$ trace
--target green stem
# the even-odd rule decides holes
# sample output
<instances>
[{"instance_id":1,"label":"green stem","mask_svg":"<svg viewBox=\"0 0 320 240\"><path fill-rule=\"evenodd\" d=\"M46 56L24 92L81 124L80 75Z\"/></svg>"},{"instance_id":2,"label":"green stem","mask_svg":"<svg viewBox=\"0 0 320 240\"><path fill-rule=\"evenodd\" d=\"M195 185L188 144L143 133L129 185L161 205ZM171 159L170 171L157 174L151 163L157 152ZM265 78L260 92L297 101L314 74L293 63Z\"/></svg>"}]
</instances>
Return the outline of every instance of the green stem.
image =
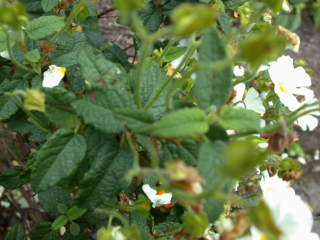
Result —
<instances>
[{"instance_id":1,"label":"green stem","mask_svg":"<svg viewBox=\"0 0 320 240\"><path fill-rule=\"evenodd\" d=\"M193 52L196 50L197 46L193 44L189 47L189 48L187 52L177 68L175 70L172 75L166 77L166 78L156 93L154 94L149 102L144 108L146 111L153 106L153 105L158 99L164 90L167 86L173 79L176 74L180 71L185 64L186 61L189 60L190 56L192 56Z\"/></svg>"},{"instance_id":2,"label":"green stem","mask_svg":"<svg viewBox=\"0 0 320 240\"><path fill-rule=\"evenodd\" d=\"M126 130L125 133L127 141L131 150L133 154L134 160L134 164L133 169L140 169L139 160L139 154L135 146L134 141L132 137L131 133Z\"/></svg>"},{"instance_id":3,"label":"green stem","mask_svg":"<svg viewBox=\"0 0 320 240\"><path fill-rule=\"evenodd\" d=\"M12 50L10 42L10 36L7 30L5 29L3 29L4 34L5 32L6 38L6 45L10 59L15 65L22 69L30 72L34 72L33 69L27 67L22 64L16 60L16 59Z\"/></svg>"},{"instance_id":4,"label":"green stem","mask_svg":"<svg viewBox=\"0 0 320 240\"><path fill-rule=\"evenodd\" d=\"M112 216L120 220L122 224L126 227L129 227L129 223L127 219L118 212L114 210L100 209L96 209L95 211L96 213L100 213Z\"/></svg>"}]
</instances>

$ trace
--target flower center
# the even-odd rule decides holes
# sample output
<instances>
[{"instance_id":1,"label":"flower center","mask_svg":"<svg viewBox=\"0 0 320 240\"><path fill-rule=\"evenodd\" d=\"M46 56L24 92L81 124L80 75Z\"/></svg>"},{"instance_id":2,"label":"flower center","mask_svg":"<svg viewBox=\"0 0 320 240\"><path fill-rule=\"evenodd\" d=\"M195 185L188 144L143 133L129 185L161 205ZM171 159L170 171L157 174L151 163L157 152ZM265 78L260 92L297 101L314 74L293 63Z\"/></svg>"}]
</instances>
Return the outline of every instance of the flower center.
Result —
<instances>
[{"instance_id":1,"label":"flower center","mask_svg":"<svg viewBox=\"0 0 320 240\"><path fill-rule=\"evenodd\" d=\"M58 70L63 74L66 72L66 68L62 67L61 66Z\"/></svg>"},{"instance_id":2,"label":"flower center","mask_svg":"<svg viewBox=\"0 0 320 240\"><path fill-rule=\"evenodd\" d=\"M259 240L268 240L268 239L265 235L261 235L263 236L260 236Z\"/></svg>"},{"instance_id":3,"label":"flower center","mask_svg":"<svg viewBox=\"0 0 320 240\"><path fill-rule=\"evenodd\" d=\"M281 92L286 93L287 92L287 88L285 86L283 82L279 82L279 88Z\"/></svg>"},{"instance_id":4,"label":"flower center","mask_svg":"<svg viewBox=\"0 0 320 240\"><path fill-rule=\"evenodd\" d=\"M166 193L165 190L161 189L163 190L159 190L156 194L157 195L161 195Z\"/></svg>"}]
</instances>

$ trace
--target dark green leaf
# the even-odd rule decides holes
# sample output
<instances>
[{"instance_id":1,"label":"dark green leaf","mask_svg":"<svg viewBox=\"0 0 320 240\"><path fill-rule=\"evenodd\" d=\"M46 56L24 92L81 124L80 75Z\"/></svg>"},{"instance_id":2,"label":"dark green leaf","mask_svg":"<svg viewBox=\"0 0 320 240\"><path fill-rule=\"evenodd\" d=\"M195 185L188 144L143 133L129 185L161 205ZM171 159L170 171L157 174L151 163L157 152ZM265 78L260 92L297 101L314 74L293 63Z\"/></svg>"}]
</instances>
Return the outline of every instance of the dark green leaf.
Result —
<instances>
[{"instance_id":1,"label":"dark green leaf","mask_svg":"<svg viewBox=\"0 0 320 240\"><path fill-rule=\"evenodd\" d=\"M56 16L42 16L40 17L35 19L29 22L26 27L26 31L31 39L37 40L38 39L44 38L60 30L64 27L64 23L63 18Z\"/></svg>"},{"instance_id":2,"label":"dark green leaf","mask_svg":"<svg viewBox=\"0 0 320 240\"><path fill-rule=\"evenodd\" d=\"M187 49L187 47L172 47L172 49L171 47L163 57L163 61L166 62L171 62L177 59L185 54L185 53Z\"/></svg>"},{"instance_id":3,"label":"dark green leaf","mask_svg":"<svg viewBox=\"0 0 320 240\"><path fill-rule=\"evenodd\" d=\"M101 106L95 104L86 100L79 100L72 103L72 104L77 113L84 118L85 123L89 124L102 131L108 134L113 133L119 133L123 128L123 122L118 120L114 115L114 113L110 110Z\"/></svg>"},{"instance_id":4,"label":"dark green leaf","mask_svg":"<svg viewBox=\"0 0 320 240\"><path fill-rule=\"evenodd\" d=\"M217 141L211 142L204 143L200 149L198 161L198 170L200 174L204 178L206 185L205 183L204 190L206 191L215 190L219 190L225 193L229 193L231 189L231 183L229 179L223 178L219 171L225 163L224 154L226 148L226 144L221 141ZM211 197L205 200L205 210L208 216L210 222L214 222L219 216L223 211L224 201L213 197Z\"/></svg>"},{"instance_id":5,"label":"dark green leaf","mask_svg":"<svg viewBox=\"0 0 320 240\"><path fill-rule=\"evenodd\" d=\"M240 131L245 130L249 131L250 130L254 130L258 131L260 128L260 118L259 114L251 110L246 110L246 109L229 106L226 106L221 109L219 117L219 122L223 127L227 129L231 129Z\"/></svg>"},{"instance_id":6,"label":"dark green leaf","mask_svg":"<svg viewBox=\"0 0 320 240\"><path fill-rule=\"evenodd\" d=\"M59 211L61 215L61 213L59 210L60 206L58 206L62 204L65 206L70 206L71 204L71 199L68 192L63 189L60 187L55 186L48 189L39 193L38 195L39 197L39 201L42 206L47 212L53 216L55 216L59 215Z\"/></svg>"},{"instance_id":7,"label":"dark green leaf","mask_svg":"<svg viewBox=\"0 0 320 240\"><path fill-rule=\"evenodd\" d=\"M72 222L70 226L70 231L73 236L78 236L81 230L80 226L76 223L74 222Z\"/></svg>"},{"instance_id":8,"label":"dark green leaf","mask_svg":"<svg viewBox=\"0 0 320 240\"><path fill-rule=\"evenodd\" d=\"M118 45L113 44L113 45L107 48L103 51L104 56L109 60L112 62L121 64L126 70L129 70L131 67L130 63L128 61L128 57L125 51L121 49Z\"/></svg>"},{"instance_id":9,"label":"dark green leaf","mask_svg":"<svg viewBox=\"0 0 320 240\"><path fill-rule=\"evenodd\" d=\"M41 0L41 4L44 11L47 12L51 10L58 5L59 1L60 0Z\"/></svg>"},{"instance_id":10,"label":"dark green leaf","mask_svg":"<svg viewBox=\"0 0 320 240\"><path fill-rule=\"evenodd\" d=\"M22 167L18 166L15 166L10 168L6 171L1 173L0 176L0 185L1 185L8 189L15 189L21 186L27 182L28 180L26 172Z\"/></svg>"},{"instance_id":11,"label":"dark green leaf","mask_svg":"<svg viewBox=\"0 0 320 240\"><path fill-rule=\"evenodd\" d=\"M26 239L25 232L25 231L22 225L18 223L19 224L15 224L10 230L6 236L5 240L24 240Z\"/></svg>"},{"instance_id":12,"label":"dark green leaf","mask_svg":"<svg viewBox=\"0 0 320 240\"><path fill-rule=\"evenodd\" d=\"M232 72L230 67L228 67L215 73L203 71L197 73L197 78L194 86L193 91L198 103L201 108L207 110L211 105L215 105L217 107L221 107L228 99L230 95L231 87ZM199 59L200 63L207 64L214 63L212 62L223 60L226 58L225 47L216 29L212 28L211 30L204 35L201 45L199 49Z\"/></svg>"},{"instance_id":13,"label":"dark green leaf","mask_svg":"<svg viewBox=\"0 0 320 240\"><path fill-rule=\"evenodd\" d=\"M52 231L51 226L51 222L41 222L32 230L31 235L31 239L34 240L59 240L59 232L57 231Z\"/></svg>"},{"instance_id":14,"label":"dark green leaf","mask_svg":"<svg viewBox=\"0 0 320 240\"><path fill-rule=\"evenodd\" d=\"M76 207L78 206L76 206L72 207L72 208L68 210L67 215L69 219L74 220L80 218L87 210L87 209Z\"/></svg>"},{"instance_id":15,"label":"dark green leaf","mask_svg":"<svg viewBox=\"0 0 320 240\"><path fill-rule=\"evenodd\" d=\"M196 108L189 109L183 109L176 111L170 113L166 115L159 121L153 124L150 133L157 136L166 137L174 137L193 136L205 133L209 127L207 122L205 113L201 110Z\"/></svg>"},{"instance_id":16,"label":"dark green leaf","mask_svg":"<svg viewBox=\"0 0 320 240\"><path fill-rule=\"evenodd\" d=\"M107 60L101 52L89 46L86 47L82 49L81 49L78 55L78 63L80 64L82 72L83 75L86 80L92 82L92 83L96 83L100 80L104 80L108 82L109 82L117 75L119 71L119 67L115 64Z\"/></svg>"},{"instance_id":17,"label":"dark green leaf","mask_svg":"<svg viewBox=\"0 0 320 240\"><path fill-rule=\"evenodd\" d=\"M62 227L67 224L68 220L69 219L65 216L59 216L59 217L55 219L55 220L52 224L51 226L52 230L58 230Z\"/></svg>"},{"instance_id":18,"label":"dark green leaf","mask_svg":"<svg viewBox=\"0 0 320 240\"><path fill-rule=\"evenodd\" d=\"M35 50L32 50L26 53L25 55L25 59L30 62L33 63L35 63L39 61L40 59L40 53L38 49L33 49Z\"/></svg>"},{"instance_id":19,"label":"dark green leaf","mask_svg":"<svg viewBox=\"0 0 320 240\"><path fill-rule=\"evenodd\" d=\"M64 130L59 130L49 138L47 142L43 145L37 153L34 162L32 166L32 172L31 176L32 180L32 184L36 191L44 190L59 183L62 180L67 178L74 173L82 161L85 156L86 150L86 143L84 137L77 135L70 131Z\"/></svg>"},{"instance_id":20,"label":"dark green leaf","mask_svg":"<svg viewBox=\"0 0 320 240\"><path fill-rule=\"evenodd\" d=\"M131 151L127 148L120 148L111 141L100 147L96 154L91 166L84 179L81 183L78 191L77 198L80 206L86 208L93 209L106 203L111 204L115 204L117 201L117 196L119 192L128 185L127 181L124 179L127 172L131 169L133 161Z\"/></svg>"},{"instance_id":21,"label":"dark green leaf","mask_svg":"<svg viewBox=\"0 0 320 240\"><path fill-rule=\"evenodd\" d=\"M140 13L140 16L144 23L144 25L147 29L150 32L154 32L159 29L159 28L161 24L163 15L162 14L162 8L156 6L152 3Z\"/></svg>"}]
</instances>

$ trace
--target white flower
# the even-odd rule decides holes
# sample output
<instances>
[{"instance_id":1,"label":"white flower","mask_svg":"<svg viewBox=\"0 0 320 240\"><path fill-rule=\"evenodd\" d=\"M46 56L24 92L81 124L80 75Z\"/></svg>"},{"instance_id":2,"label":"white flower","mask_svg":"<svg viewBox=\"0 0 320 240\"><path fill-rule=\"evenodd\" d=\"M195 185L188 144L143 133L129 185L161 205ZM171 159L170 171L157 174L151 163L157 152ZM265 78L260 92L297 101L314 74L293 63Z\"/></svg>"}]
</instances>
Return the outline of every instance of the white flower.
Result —
<instances>
[{"instance_id":1,"label":"white flower","mask_svg":"<svg viewBox=\"0 0 320 240\"><path fill-rule=\"evenodd\" d=\"M239 77L243 76L245 73L245 69L244 67L240 65L236 65L233 69L233 72L234 76Z\"/></svg>"},{"instance_id":2,"label":"white flower","mask_svg":"<svg viewBox=\"0 0 320 240\"><path fill-rule=\"evenodd\" d=\"M163 191L156 191L155 189L151 188L149 184L144 184L142 187L143 192L144 192L152 203L152 207L154 208L158 207L171 203L172 195L172 193L166 193L162 190Z\"/></svg>"},{"instance_id":3,"label":"white flower","mask_svg":"<svg viewBox=\"0 0 320 240\"><path fill-rule=\"evenodd\" d=\"M305 71L303 67L299 67L295 68L293 64L293 59L288 56L283 56L279 58L274 62L271 62L268 71L271 79L274 84L274 90L283 104L288 107L290 111L294 111L301 106L301 104L294 95L298 95L302 92L305 92L306 87L311 87L311 79L309 75Z\"/></svg>"},{"instance_id":4,"label":"white flower","mask_svg":"<svg viewBox=\"0 0 320 240\"><path fill-rule=\"evenodd\" d=\"M260 184L262 191L263 199L269 207L271 211L274 220L276 224L282 232L280 240L297 240L301 239L312 240L319 240L319 236L311 231L313 219L310 209L306 203L297 195L295 193L294 189L289 186L289 183L284 181L277 176L269 177L264 173L265 177L261 180ZM252 239L255 239L259 240L263 239L267 239L259 230L254 227L251 228Z\"/></svg>"},{"instance_id":5,"label":"white flower","mask_svg":"<svg viewBox=\"0 0 320 240\"><path fill-rule=\"evenodd\" d=\"M48 70L44 72L44 76L42 84L43 87L52 88L59 85L65 74L66 70L67 69L63 67L59 67L55 65L50 65Z\"/></svg>"}]
</instances>

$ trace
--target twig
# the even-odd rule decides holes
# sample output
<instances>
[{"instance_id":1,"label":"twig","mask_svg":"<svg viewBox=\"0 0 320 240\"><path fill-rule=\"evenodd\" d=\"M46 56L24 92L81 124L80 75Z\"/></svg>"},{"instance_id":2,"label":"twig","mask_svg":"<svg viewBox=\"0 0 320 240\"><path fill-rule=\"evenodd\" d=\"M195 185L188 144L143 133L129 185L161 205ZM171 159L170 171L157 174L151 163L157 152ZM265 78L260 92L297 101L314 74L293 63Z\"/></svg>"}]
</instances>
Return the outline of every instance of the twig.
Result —
<instances>
[{"instance_id":1,"label":"twig","mask_svg":"<svg viewBox=\"0 0 320 240\"><path fill-rule=\"evenodd\" d=\"M110 8L103 11L104 12L99 13L97 17L100 18L105 15L109 13L110 12L112 12L116 10L116 8Z\"/></svg>"}]
</instances>

